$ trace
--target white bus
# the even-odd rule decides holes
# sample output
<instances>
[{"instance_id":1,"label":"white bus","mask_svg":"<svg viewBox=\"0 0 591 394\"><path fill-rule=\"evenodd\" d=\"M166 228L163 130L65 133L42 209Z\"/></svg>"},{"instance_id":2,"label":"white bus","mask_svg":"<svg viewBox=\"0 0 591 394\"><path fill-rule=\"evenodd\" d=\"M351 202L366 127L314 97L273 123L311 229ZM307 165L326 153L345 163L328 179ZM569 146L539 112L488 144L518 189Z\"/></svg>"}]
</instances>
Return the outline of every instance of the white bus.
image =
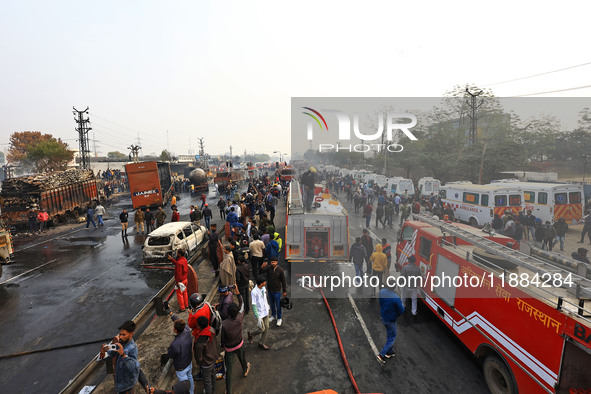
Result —
<instances>
[{"instance_id":1,"label":"white bus","mask_svg":"<svg viewBox=\"0 0 591 394\"><path fill-rule=\"evenodd\" d=\"M440 181L431 177L424 177L420 178L417 185L419 190L419 195L422 197L428 197L432 195L438 195L440 190L441 185Z\"/></svg>"},{"instance_id":2,"label":"white bus","mask_svg":"<svg viewBox=\"0 0 591 394\"><path fill-rule=\"evenodd\" d=\"M513 215L517 215L519 211L523 209L523 193L521 189L513 183L505 183L485 185L463 184L448 184L441 187L440 195L443 203L451 205L455 218L474 226L482 226L486 223L492 222L495 214L503 215L506 211L510 211Z\"/></svg>"}]
</instances>

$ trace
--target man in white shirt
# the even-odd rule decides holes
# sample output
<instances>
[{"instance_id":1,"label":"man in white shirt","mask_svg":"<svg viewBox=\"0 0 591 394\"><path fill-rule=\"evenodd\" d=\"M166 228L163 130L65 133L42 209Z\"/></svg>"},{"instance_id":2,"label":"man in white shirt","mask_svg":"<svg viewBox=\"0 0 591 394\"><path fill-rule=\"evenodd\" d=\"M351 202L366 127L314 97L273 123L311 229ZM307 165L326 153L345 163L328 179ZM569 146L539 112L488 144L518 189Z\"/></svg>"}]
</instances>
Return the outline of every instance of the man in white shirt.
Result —
<instances>
[{"instance_id":1,"label":"man in white shirt","mask_svg":"<svg viewBox=\"0 0 591 394\"><path fill-rule=\"evenodd\" d=\"M254 332L248 331L248 339L251 344L254 341L253 336L261 334L259 341L259 348L266 350L271 349L265 343L269 327L269 314L270 308L268 302L268 297L266 287L266 279L262 278L257 278L257 284L251 292L252 308L255 317L258 321L258 330Z\"/></svg>"},{"instance_id":2,"label":"man in white shirt","mask_svg":"<svg viewBox=\"0 0 591 394\"><path fill-rule=\"evenodd\" d=\"M253 275L253 278L257 278L259 273L259 269L263 261L263 252L265 248L264 242L260 238L254 231L253 237L253 241L249 245L251 252L251 263Z\"/></svg>"}]
</instances>

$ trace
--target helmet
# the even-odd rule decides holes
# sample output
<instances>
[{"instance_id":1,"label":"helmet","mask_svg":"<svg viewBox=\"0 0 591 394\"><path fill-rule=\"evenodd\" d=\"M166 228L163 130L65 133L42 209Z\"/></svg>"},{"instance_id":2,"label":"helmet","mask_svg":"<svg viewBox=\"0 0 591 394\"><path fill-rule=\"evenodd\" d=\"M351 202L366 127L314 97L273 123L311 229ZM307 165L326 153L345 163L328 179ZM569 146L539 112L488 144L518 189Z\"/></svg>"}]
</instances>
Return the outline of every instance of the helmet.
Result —
<instances>
[{"instance_id":1,"label":"helmet","mask_svg":"<svg viewBox=\"0 0 591 394\"><path fill-rule=\"evenodd\" d=\"M192 309L199 309L203 304L205 297L206 296L196 293L195 293L191 295L189 299L189 303Z\"/></svg>"},{"instance_id":2,"label":"helmet","mask_svg":"<svg viewBox=\"0 0 591 394\"><path fill-rule=\"evenodd\" d=\"M292 309L292 303L288 297L283 297L280 302L281 307L290 310L288 309Z\"/></svg>"}]
</instances>

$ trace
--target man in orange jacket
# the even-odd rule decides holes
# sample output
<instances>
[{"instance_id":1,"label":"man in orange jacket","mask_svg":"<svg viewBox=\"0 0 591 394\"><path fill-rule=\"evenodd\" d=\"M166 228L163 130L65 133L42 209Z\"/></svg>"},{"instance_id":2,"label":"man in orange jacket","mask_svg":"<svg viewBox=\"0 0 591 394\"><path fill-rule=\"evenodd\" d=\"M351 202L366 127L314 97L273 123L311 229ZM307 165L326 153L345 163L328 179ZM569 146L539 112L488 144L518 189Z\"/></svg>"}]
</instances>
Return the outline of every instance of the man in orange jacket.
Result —
<instances>
[{"instance_id":1,"label":"man in orange jacket","mask_svg":"<svg viewBox=\"0 0 591 394\"><path fill-rule=\"evenodd\" d=\"M177 298L179 306L179 312L184 313L189 304L188 299L188 293L187 288L188 281L187 277L188 273L188 262L185 256L185 252L183 249L179 249L177 253L179 258L175 259L170 256L168 258L175 266L175 286Z\"/></svg>"}]
</instances>

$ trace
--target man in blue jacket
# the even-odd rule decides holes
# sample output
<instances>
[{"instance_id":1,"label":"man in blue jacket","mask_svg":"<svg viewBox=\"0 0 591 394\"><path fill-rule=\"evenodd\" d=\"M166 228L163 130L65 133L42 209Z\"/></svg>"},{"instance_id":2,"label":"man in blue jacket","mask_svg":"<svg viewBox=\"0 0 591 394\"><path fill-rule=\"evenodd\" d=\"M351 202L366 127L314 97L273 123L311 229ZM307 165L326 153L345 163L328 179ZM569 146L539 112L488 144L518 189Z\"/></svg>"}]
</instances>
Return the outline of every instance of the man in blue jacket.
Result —
<instances>
[{"instance_id":1,"label":"man in blue jacket","mask_svg":"<svg viewBox=\"0 0 591 394\"><path fill-rule=\"evenodd\" d=\"M132 393L134 387L138 379L140 371L140 365L137 359L138 353L137 346L132 338L136 325L133 321L126 321L123 325L119 327L119 334L117 337L118 342L114 344L118 350L110 350L108 345L103 344L97 362L106 358L114 358L114 388L117 393Z\"/></svg>"},{"instance_id":2,"label":"man in blue jacket","mask_svg":"<svg viewBox=\"0 0 591 394\"><path fill-rule=\"evenodd\" d=\"M192 373L193 346L192 331L186 322L178 317L177 315L170 313L172 321L174 322L174 331L175 337L168 349L168 357L173 360L173 363L178 381L183 381L188 380L190 385L189 392L190 394L194 394L194 383Z\"/></svg>"},{"instance_id":3,"label":"man in blue jacket","mask_svg":"<svg viewBox=\"0 0 591 394\"><path fill-rule=\"evenodd\" d=\"M397 327L396 322L398 317L404 313L404 308L398 295L388 288L383 288L379 294L379 300L381 312L381 318L387 332L387 342L377 356L379 362L383 364L388 359L395 355L394 349L393 348L397 333Z\"/></svg>"}]
</instances>

